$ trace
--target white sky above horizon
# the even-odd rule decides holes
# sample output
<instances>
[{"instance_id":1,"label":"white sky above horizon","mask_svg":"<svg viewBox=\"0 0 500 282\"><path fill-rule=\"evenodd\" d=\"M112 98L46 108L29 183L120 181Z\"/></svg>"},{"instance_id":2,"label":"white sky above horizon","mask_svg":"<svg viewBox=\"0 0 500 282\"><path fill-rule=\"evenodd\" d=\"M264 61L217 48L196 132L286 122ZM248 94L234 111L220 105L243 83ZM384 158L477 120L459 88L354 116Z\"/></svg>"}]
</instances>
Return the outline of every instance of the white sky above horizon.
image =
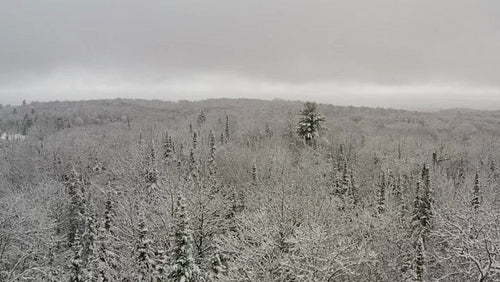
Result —
<instances>
[{"instance_id":1,"label":"white sky above horizon","mask_svg":"<svg viewBox=\"0 0 500 282\"><path fill-rule=\"evenodd\" d=\"M172 100L200 100L217 97L302 100L312 100L328 104L413 109L437 109L461 107L481 109L500 109L500 6L500 2L453 0L392 1L386 0L360 1L243 1L221 0L216 4L203 1L100 1L21 0L4 3L0 15L0 104L19 104L23 101L82 100L105 98L134 98Z\"/></svg>"}]
</instances>

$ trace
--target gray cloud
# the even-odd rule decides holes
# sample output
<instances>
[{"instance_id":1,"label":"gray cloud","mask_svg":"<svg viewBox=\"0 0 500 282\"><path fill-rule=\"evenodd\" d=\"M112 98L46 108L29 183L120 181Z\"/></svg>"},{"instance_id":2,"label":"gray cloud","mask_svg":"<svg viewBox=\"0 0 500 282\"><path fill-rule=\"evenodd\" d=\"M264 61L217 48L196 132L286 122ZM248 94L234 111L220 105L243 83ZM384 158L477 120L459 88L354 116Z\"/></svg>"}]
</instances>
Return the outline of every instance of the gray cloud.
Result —
<instances>
[{"instance_id":1,"label":"gray cloud","mask_svg":"<svg viewBox=\"0 0 500 282\"><path fill-rule=\"evenodd\" d=\"M187 96L200 99L226 91L234 96L244 96L255 90L254 96L301 98L311 95L325 102L337 103L332 97L342 97L342 91L369 97L372 105L389 105L388 92L401 98L401 107L406 107L404 98L415 99L416 91L427 91L426 95L444 107L460 105L457 101L474 100L476 105L487 105L500 98L500 51L500 1L463 1L459 0L427 1L238 1L231 0L210 1L27 1L19 0L5 3L0 12L0 103L19 103L19 93L38 100L57 99L81 99L99 97L104 93L110 96L158 97L177 98ZM199 77L211 77L213 83L246 85L246 89L213 87L208 89ZM276 89L286 89L288 93L282 93ZM266 92L258 85L267 85Z\"/></svg>"}]
</instances>

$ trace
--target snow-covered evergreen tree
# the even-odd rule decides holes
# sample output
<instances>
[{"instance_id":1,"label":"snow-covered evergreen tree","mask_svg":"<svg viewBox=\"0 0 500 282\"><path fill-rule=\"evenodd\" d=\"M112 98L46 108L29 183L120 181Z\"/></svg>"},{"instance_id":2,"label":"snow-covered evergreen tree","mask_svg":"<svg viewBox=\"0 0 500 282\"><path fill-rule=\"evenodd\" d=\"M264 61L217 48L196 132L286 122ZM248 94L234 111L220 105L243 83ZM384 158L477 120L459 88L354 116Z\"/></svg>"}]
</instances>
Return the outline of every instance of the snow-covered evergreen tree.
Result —
<instances>
[{"instance_id":1,"label":"snow-covered evergreen tree","mask_svg":"<svg viewBox=\"0 0 500 282\"><path fill-rule=\"evenodd\" d=\"M104 218L101 223L98 229L97 242L96 241L97 249L96 271L97 281L103 281L101 282L116 281L118 278L118 265L117 256L115 251L114 236L111 228L113 223L113 203L112 199L109 195L106 202Z\"/></svg>"},{"instance_id":2,"label":"snow-covered evergreen tree","mask_svg":"<svg viewBox=\"0 0 500 282\"><path fill-rule=\"evenodd\" d=\"M379 213L383 213L385 210L385 204L386 194L385 196L386 190L386 184L385 173L383 172L382 171L380 175L379 186L378 196L377 205L377 209Z\"/></svg>"},{"instance_id":3,"label":"snow-covered evergreen tree","mask_svg":"<svg viewBox=\"0 0 500 282\"><path fill-rule=\"evenodd\" d=\"M168 159L172 157L174 153L174 150L172 141L171 136L168 135L168 132L165 133L165 134L163 146L164 150L164 158Z\"/></svg>"},{"instance_id":4,"label":"snow-covered evergreen tree","mask_svg":"<svg viewBox=\"0 0 500 282\"><path fill-rule=\"evenodd\" d=\"M137 228L137 235L134 253L135 270L133 274L133 281L157 282L156 267L154 251L152 249L152 241L148 237L148 228L147 230L145 219L143 215L139 215L139 222Z\"/></svg>"},{"instance_id":5,"label":"snow-covered evergreen tree","mask_svg":"<svg viewBox=\"0 0 500 282\"><path fill-rule=\"evenodd\" d=\"M192 231L189 225L189 218L187 214L184 202L184 198L180 195L178 196L175 214L175 247L173 255L174 257L174 265L173 270L170 276L173 281L182 282L189 282L194 281L195 271L195 263L193 255L193 240Z\"/></svg>"},{"instance_id":6,"label":"snow-covered evergreen tree","mask_svg":"<svg viewBox=\"0 0 500 282\"><path fill-rule=\"evenodd\" d=\"M414 250L411 263L412 267L413 281L423 281L423 275L425 262L423 252L424 248L423 241L424 232L424 228L422 224L422 219L424 215L423 203L420 188L421 184L418 180L416 188L416 194L414 202L414 205L411 217L411 235L413 250Z\"/></svg>"},{"instance_id":7,"label":"snow-covered evergreen tree","mask_svg":"<svg viewBox=\"0 0 500 282\"><path fill-rule=\"evenodd\" d=\"M253 186L257 186L258 177L257 170L257 165L255 160L254 159L252 166L252 184Z\"/></svg>"},{"instance_id":8,"label":"snow-covered evergreen tree","mask_svg":"<svg viewBox=\"0 0 500 282\"><path fill-rule=\"evenodd\" d=\"M432 220L433 214L433 191L431 187L429 171L428 167L424 164L422 171L422 186L421 205L420 218L423 235L423 241L425 242L427 236L430 231L431 227Z\"/></svg>"},{"instance_id":9,"label":"snow-covered evergreen tree","mask_svg":"<svg viewBox=\"0 0 500 282\"><path fill-rule=\"evenodd\" d=\"M209 170L210 174L214 174L216 171L216 164L215 160L216 154L216 150L215 137L212 131L209 132L210 151L209 160L208 159L209 166Z\"/></svg>"},{"instance_id":10,"label":"snow-covered evergreen tree","mask_svg":"<svg viewBox=\"0 0 500 282\"><path fill-rule=\"evenodd\" d=\"M318 134L321 128L321 124L326 120L317 112L317 107L316 103L310 102L306 102L303 109L299 112L302 116L299 121L298 126L297 132L306 142L306 144L311 145L314 139Z\"/></svg>"},{"instance_id":11,"label":"snow-covered evergreen tree","mask_svg":"<svg viewBox=\"0 0 500 282\"><path fill-rule=\"evenodd\" d=\"M421 236L417 236L419 237L415 238L414 245L414 259L412 265L413 277L413 281L418 282L422 282L425 269L424 247L423 241Z\"/></svg>"},{"instance_id":12,"label":"snow-covered evergreen tree","mask_svg":"<svg viewBox=\"0 0 500 282\"><path fill-rule=\"evenodd\" d=\"M225 126L225 132L224 141L227 142L229 141L231 137L230 136L230 130L229 121L229 117L230 116L226 115Z\"/></svg>"},{"instance_id":13,"label":"snow-covered evergreen tree","mask_svg":"<svg viewBox=\"0 0 500 282\"><path fill-rule=\"evenodd\" d=\"M474 210L476 210L479 208L480 202L480 187L479 176L479 172L477 169L475 175L474 186L472 192L472 197L471 204Z\"/></svg>"},{"instance_id":14,"label":"snow-covered evergreen tree","mask_svg":"<svg viewBox=\"0 0 500 282\"><path fill-rule=\"evenodd\" d=\"M206 120L206 116L203 110L202 110L198 116L197 118L197 122L198 126L200 126L204 124Z\"/></svg>"},{"instance_id":15,"label":"snow-covered evergreen tree","mask_svg":"<svg viewBox=\"0 0 500 282\"><path fill-rule=\"evenodd\" d=\"M91 211L86 218L86 227L81 239L82 243L82 257L84 261L85 270L84 272L85 276L85 281L95 281L98 276L98 259L97 236L97 230L95 224L95 216Z\"/></svg>"},{"instance_id":16,"label":"snow-covered evergreen tree","mask_svg":"<svg viewBox=\"0 0 500 282\"><path fill-rule=\"evenodd\" d=\"M192 146L194 150L195 148L196 150L198 141L197 138L197 133L195 132L194 131L192 141Z\"/></svg>"},{"instance_id":17,"label":"snow-covered evergreen tree","mask_svg":"<svg viewBox=\"0 0 500 282\"><path fill-rule=\"evenodd\" d=\"M72 249L72 256L70 266L70 273L69 282L81 282L85 281L84 263L82 257L82 249L83 251L80 235L77 229L74 235L71 251Z\"/></svg>"},{"instance_id":18,"label":"snow-covered evergreen tree","mask_svg":"<svg viewBox=\"0 0 500 282\"><path fill-rule=\"evenodd\" d=\"M77 230L80 234L84 232L85 224L86 210L85 189L85 181L82 175L80 174L73 168L71 172L68 176L65 182L65 186L67 187L68 193L70 197L70 201L68 219L69 222L68 243L72 244Z\"/></svg>"}]
</instances>

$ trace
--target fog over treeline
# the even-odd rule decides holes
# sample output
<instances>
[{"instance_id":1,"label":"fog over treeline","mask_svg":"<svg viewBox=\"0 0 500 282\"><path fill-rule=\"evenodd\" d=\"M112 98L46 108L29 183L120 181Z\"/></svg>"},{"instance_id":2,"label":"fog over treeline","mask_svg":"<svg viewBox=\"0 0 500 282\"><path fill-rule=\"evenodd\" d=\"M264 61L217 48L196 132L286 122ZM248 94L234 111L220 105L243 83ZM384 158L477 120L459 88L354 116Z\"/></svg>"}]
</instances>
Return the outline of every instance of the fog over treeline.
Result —
<instances>
[{"instance_id":1,"label":"fog over treeline","mask_svg":"<svg viewBox=\"0 0 500 282\"><path fill-rule=\"evenodd\" d=\"M482 109L499 109L500 87L498 76L500 69L500 23L498 19L500 8L498 1L484 1L480 4L461 0L397 2L385 0L337 2L313 1L259 1L239 2L223 0L216 4L199 1L164 2L110 1L42 1L24 0L5 2L0 14L0 103L18 105L23 98L32 101L132 98L171 100L187 99L194 100L225 97L270 99L275 98L310 100L331 104L412 109L441 109L463 107Z\"/></svg>"}]
</instances>

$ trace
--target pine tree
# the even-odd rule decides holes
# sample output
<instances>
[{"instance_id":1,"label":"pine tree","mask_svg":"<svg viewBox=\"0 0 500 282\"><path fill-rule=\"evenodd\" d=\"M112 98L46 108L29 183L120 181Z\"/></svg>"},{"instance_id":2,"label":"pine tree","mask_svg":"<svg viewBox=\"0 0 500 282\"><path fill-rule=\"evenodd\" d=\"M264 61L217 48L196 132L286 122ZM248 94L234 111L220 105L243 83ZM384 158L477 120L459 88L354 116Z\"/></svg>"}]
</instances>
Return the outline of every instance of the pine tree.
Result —
<instances>
[{"instance_id":1,"label":"pine tree","mask_svg":"<svg viewBox=\"0 0 500 282\"><path fill-rule=\"evenodd\" d=\"M198 126L204 125L202 124L206 121L206 117L204 111L202 110L198 116L197 118L197 122Z\"/></svg>"},{"instance_id":2,"label":"pine tree","mask_svg":"<svg viewBox=\"0 0 500 282\"><path fill-rule=\"evenodd\" d=\"M114 251L114 239L112 230L113 206L112 198L109 195L106 203L104 217L98 229L97 242L96 240L97 250L97 254L95 263L96 265L96 271L97 281L107 282L118 280L118 264L117 257Z\"/></svg>"},{"instance_id":3,"label":"pine tree","mask_svg":"<svg viewBox=\"0 0 500 282\"><path fill-rule=\"evenodd\" d=\"M197 134L195 131L193 134L193 138L192 143L193 149L196 149L197 147L197 142L198 144L197 138Z\"/></svg>"},{"instance_id":4,"label":"pine tree","mask_svg":"<svg viewBox=\"0 0 500 282\"><path fill-rule=\"evenodd\" d=\"M78 230L77 229L74 235L71 251L72 249L73 255L71 260L70 269L71 270L70 275L69 282L83 282L85 277L84 273L84 269L82 257L82 247L80 235Z\"/></svg>"},{"instance_id":5,"label":"pine tree","mask_svg":"<svg viewBox=\"0 0 500 282\"><path fill-rule=\"evenodd\" d=\"M216 164L215 160L216 154L216 150L215 137L212 131L210 131L209 134L210 150L210 154L208 162L209 162L209 170L210 174L214 174L216 171Z\"/></svg>"},{"instance_id":6,"label":"pine tree","mask_svg":"<svg viewBox=\"0 0 500 282\"><path fill-rule=\"evenodd\" d=\"M413 271L413 275L414 281L418 282L422 282L425 269L424 247L423 241L421 237L419 235L414 243L414 247L415 255L412 265Z\"/></svg>"},{"instance_id":7,"label":"pine tree","mask_svg":"<svg viewBox=\"0 0 500 282\"><path fill-rule=\"evenodd\" d=\"M70 198L69 213L68 217L69 222L68 243L71 244L73 243L74 237L77 232L82 233L84 230L85 225L86 209L86 203L84 195L85 193L85 181L82 175L81 175L73 168L70 174L66 178L64 183L67 188Z\"/></svg>"},{"instance_id":8,"label":"pine tree","mask_svg":"<svg viewBox=\"0 0 500 282\"><path fill-rule=\"evenodd\" d=\"M433 194L430 182L430 178L429 171L428 167L424 164L422 171L422 179L423 189L421 199L422 206L420 216L421 225L423 230L423 241L425 242L426 237L430 231L433 214Z\"/></svg>"},{"instance_id":9,"label":"pine tree","mask_svg":"<svg viewBox=\"0 0 500 282\"><path fill-rule=\"evenodd\" d=\"M357 205L358 203L358 193L356 184L354 180L354 170L352 167L350 170L350 196L352 203L352 204Z\"/></svg>"},{"instance_id":10,"label":"pine tree","mask_svg":"<svg viewBox=\"0 0 500 282\"><path fill-rule=\"evenodd\" d=\"M314 139L318 134L318 133L321 128L321 124L326 120L322 117L321 117L317 111L317 107L316 103L306 102L304 105L304 109L299 112L302 116L300 120L299 120L297 132L305 141L307 145L312 145Z\"/></svg>"},{"instance_id":11,"label":"pine tree","mask_svg":"<svg viewBox=\"0 0 500 282\"><path fill-rule=\"evenodd\" d=\"M157 164L156 159L156 155L154 146L154 142L151 142L149 155L146 156L144 162L145 160L144 169L144 176L146 184L152 185L157 183L159 173Z\"/></svg>"},{"instance_id":12,"label":"pine tree","mask_svg":"<svg viewBox=\"0 0 500 282\"><path fill-rule=\"evenodd\" d=\"M499 174L497 170L497 166L495 161L494 159L490 157L489 164L488 163L489 168L488 177L488 184L490 184L490 185L495 182L499 179Z\"/></svg>"},{"instance_id":13,"label":"pine tree","mask_svg":"<svg viewBox=\"0 0 500 282\"><path fill-rule=\"evenodd\" d=\"M258 177L257 172L257 165L255 160L254 159L252 166L252 184L253 186L257 186Z\"/></svg>"},{"instance_id":14,"label":"pine tree","mask_svg":"<svg viewBox=\"0 0 500 282\"><path fill-rule=\"evenodd\" d=\"M379 191L377 204L377 208L379 213L383 213L385 210L385 199L386 195L385 194L386 190L386 186L385 173L383 172L382 171L380 175L379 186Z\"/></svg>"},{"instance_id":15,"label":"pine tree","mask_svg":"<svg viewBox=\"0 0 500 282\"><path fill-rule=\"evenodd\" d=\"M480 202L480 187L479 176L479 172L480 171L476 170L475 177L474 185L472 193L472 199L471 204L474 209L475 210L477 210L479 208Z\"/></svg>"},{"instance_id":16,"label":"pine tree","mask_svg":"<svg viewBox=\"0 0 500 282\"><path fill-rule=\"evenodd\" d=\"M413 275L414 281L423 281L423 276L425 261L424 262L423 250L424 246L423 245L424 228L422 225L422 219L424 216L423 203L421 195L420 186L421 186L420 181L417 183L416 194L412 213L411 224L411 228L412 232L411 234L412 242L414 250L413 259L411 265L412 265Z\"/></svg>"},{"instance_id":17,"label":"pine tree","mask_svg":"<svg viewBox=\"0 0 500 282\"><path fill-rule=\"evenodd\" d=\"M269 124L269 123L266 122L265 127L265 133L266 137L270 139L273 135L273 132Z\"/></svg>"},{"instance_id":18,"label":"pine tree","mask_svg":"<svg viewBox=\"0 0 500 282\"><path fill-rule=\"evenodd\" d=\"M140 215L139 223L137 229L137 236L134 254L135 265L134 280L132 281L156 282L157 278L155 269L156 267L155 262L155 258L154 253L151 246L152 242L148 237L148 230L146 226L144 215Z\"/></svg>"},{"instance_id":19,"label":"pine tree","mask_svg":"<svg viewBox=\"0 0 500 282\"><path fill-rule=\"evenodd\" d=\"M192 232L189 225L189 219L186 210L185 211L184 199L180 194L177 200L177 205L175 213L175 248L173 256L174 256L175 262L171 277L173 281L184 282L190 282L194 281L195 269L195 265L193 255L193 241Z\"/></svg>"},{"instance_id":20,"label":"pine tree","mask_svg":"<svg viewBox=\"0 0 500 282\"><path fill-rule=\"evenodd\" d=\"M22 124L22 135L27 135L27 133L29 129L33 124L33 122L32 120L27 113L24 116Z\"/></svg>"},{"instance_id":21,"label":"pine tree","mask_svg":"<svg viewBox=\"0 0 500 282\"><path fill-rule=\"evenodd\" d=\"M86 226L85 231L82 236L82 257L84 261L85 269L84 273L85 281L95 281L98 276L98 264L99 262L97 244L97 232L95 224L95 217L93 213L89 213L86 219Z\"/></svg>"},{"instance_id":22,"label":"pine tree","mask_svg":"<svg viewBox=\"0 0 500 282\"><path fill-rule=\"evenodd\" d=\"M230 135L229 118L227 114L226 116L225 127L225 142L228 142L230 139L231 138Z\"/></svg>"},{"instance_id":23,"label":"pine tree","mask_svg":"<svg viewBox=\"0 0 500 282\"><path fill-rule=\"evenodd\" d=\"M168 135L168 132L166 132L164 139L164 145L163 143L164 153L164 158L167 159L171 158L173 156L174 152L171 136Z\"/></svg>"}]
</instances>

